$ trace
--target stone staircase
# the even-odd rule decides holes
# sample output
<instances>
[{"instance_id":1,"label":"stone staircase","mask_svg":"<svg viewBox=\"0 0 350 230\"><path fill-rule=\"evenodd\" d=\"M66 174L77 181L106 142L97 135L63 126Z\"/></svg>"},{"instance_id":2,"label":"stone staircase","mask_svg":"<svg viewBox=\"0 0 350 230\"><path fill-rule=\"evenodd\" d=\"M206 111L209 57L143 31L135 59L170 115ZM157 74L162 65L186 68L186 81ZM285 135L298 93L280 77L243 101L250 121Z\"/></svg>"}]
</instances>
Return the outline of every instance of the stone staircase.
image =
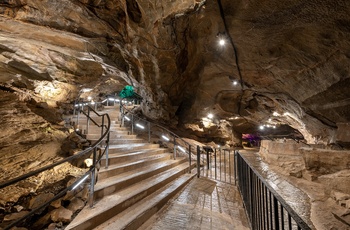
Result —
<instances>
[{"instance_id":1,"label":"stone staircase","mask_svg":"<svg viewBox=\"0 0 350 230\"><path fill-rule=\"evenodd\" d=\"M140 226L159 210L162 206L188 183L196 174L189 174L189 165L187 157L178 157L175 161L172 154L168 149L160 148L158 144L151 144L139 138L135 135L129 135L129 131L126 127L121 127L118 121L119 113L119 107L106 107L102 113L106 112L110 115L112 123L110 135L109 162L109 168L105 169L105 163L106 159L102 159L101 168L98 174L98 178L94 193L94 207L90 208L88 204L83 209L65 229L83 230L92 229L136 229ZM99 138L101 129L90 126L87 138L93 142ZM85 126L81 126L83 130Z\"/></svg>"}]
</instances>

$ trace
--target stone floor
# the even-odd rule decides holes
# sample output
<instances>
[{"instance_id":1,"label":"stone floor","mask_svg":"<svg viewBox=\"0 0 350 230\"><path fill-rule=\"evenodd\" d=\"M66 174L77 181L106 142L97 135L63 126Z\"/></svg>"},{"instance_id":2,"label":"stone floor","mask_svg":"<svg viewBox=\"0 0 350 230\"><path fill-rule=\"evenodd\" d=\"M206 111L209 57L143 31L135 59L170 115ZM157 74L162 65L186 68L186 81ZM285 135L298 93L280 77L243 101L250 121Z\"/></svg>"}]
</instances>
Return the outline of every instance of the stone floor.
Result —
<instances>
[{"instance_id":1,"label":"stone floor","mask_svg":"<svg viewBox=\"0 0 350 230\"><path fill-rule=\"evenodd\" d=\"M226 183L216 181L202 177L203 178L196 178L189 183L184 189L155 216L143 225L140 229L154 230L189 229L234 229L241 230L250 229L239 192L236 186Z\"/></svg>"}]
</instances>

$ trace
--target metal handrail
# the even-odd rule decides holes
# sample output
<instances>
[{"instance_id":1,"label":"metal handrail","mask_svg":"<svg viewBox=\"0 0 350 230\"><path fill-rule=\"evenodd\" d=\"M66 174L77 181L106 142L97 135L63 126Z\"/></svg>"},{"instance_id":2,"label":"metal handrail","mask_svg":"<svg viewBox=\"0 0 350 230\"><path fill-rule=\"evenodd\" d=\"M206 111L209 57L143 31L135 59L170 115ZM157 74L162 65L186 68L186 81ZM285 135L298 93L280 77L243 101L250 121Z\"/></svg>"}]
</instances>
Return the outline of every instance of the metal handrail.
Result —
<instances>
[{"instance_id":1,"label":"metal handrail","mask_svg":"<svg viewBox=\"0 0 350 230\"><path fill-rule=\"evenodd\" d=\"M71 185L61 191L51 199L30 212L26 215L18 219L10 224L3 229L5 230L10 229L29 217L35 213L39 210L46 207L53 201L63 196L67 191L71 190L86 180L90 174L90 190L89 199L90 207L94 206L93 205L93 197L95 181L95 173L98 165L102 158L105 153L108 158L109 136L111 123L110 118L108 114L98 114L95 110L88 106L88 111L87 115L83 110L83 114L87 116L88 121L90 120L99 127L101 127L101 136L93 145L86 149L81 151L75 155L71 156L49 165L43 167L7 181L0 184L0 189L11 185L28 178L38 174L42 172L53 168L58 165L71 161L93 151L93 164L88 171L82 177L77 180ZM100 125L91 118L90 113L91 112L95 113L98 117L102 117L102 124ZM101 149L102 142L106 137L106 145L104 150L101 154ZM107 124L104 124L104 117L108 118L107 119ZM97 159L97 150L99 150L100 152L98 159ZM103 132L103 128L105 128L105 132Z\"/></svg>"},{"instance_id":2,"label":"metal handrail","mask_svg":"<svg viewBox=\"0 0 350 230\"><path fill-rule=\"evenodd\" d=\"M299 229L306 230L312 230L309 226L287 203L265 180L254 167L252 167L246 159L237 150L235 153L235 172L237 172L238 186L240 192L249 218L252 229L265 229L266 225L268 229L285 229L285 224L287 229L292 229L292 218ZM285 219L284 211L286 211L287 218Z\"/></svg>"},{"instance_id":3,"label":"metal handrail","mask_svg":"<svg viewBox=\"0 0 350 230\"><path fill-rule=\"evenodd\" d=\"M151 131L150 128L151 124L170 134L173 138L174 150L174 159L176 159L176 147L179 145L182 152L187 153L186 151L186 147L183 149L180 144L179 141L183 142L185 147L188 146L189 169L189 173L191 173L191 168L192 160L191 155L192 149L192 145L173 132L161 125L155 123L146 119L140 117L136 115L125 107L124 100L119 100L120 102L120 107L121 117L122 123L121 121L121 126L125 124L126 111L131 114L132 118L131 119L129 118L132 127L131 128L131 134L133 134L134 130L134 124L135 118L142 121L147 122L148 126L148 141L150 142L151 135ZM168 141L171 142L170 138Z\"/></svg>"}]
</instances>

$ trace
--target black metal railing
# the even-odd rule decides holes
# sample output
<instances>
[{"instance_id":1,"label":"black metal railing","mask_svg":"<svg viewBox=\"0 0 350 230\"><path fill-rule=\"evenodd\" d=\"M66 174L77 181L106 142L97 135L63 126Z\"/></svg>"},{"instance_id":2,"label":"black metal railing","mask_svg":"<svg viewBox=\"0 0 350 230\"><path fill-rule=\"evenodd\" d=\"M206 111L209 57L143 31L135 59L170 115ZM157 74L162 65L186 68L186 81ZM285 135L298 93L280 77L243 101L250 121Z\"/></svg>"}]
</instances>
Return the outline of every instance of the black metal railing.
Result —
<instances>
[{"instance_id":1,"label":"black metal railing","mask_svg":"<svg viewBox=\"0 0 350 230\"><path fill-rule=\"evenodd\" d=\"M242 197L252 229L257 230L265 229L280 230L288 229L289 230L296 229L301 230L312 230L308 225L286 202L264 179L244 158L238 151L235 151L235 166L237 174L238 187Z\"/></svg>"},{"instance_id":2,"label":"black metal railing","mask_svg":"<svg viewBox=\"0 0 350 230\"><path fill-rule=\"evenodd\" d=\"M136 133L140 135L142 134L146 135L149 143L151 143L151 139L156 136L158 140L160 139L170 147L173 148L173 158L176 159L179 155L188 157L189 167L189 173L191 173L192 165L192 156L193 146L173 132L166 128L160 125L136 115L129 109L128 110L127 105L134 105L134 102L129 102L125 99L123 100L119 99L120 105L121 126L129 126L131 130L131 134Z\"/></svg>"},{"instance_id":3,"label":"black metal railing","mask_svg":"<svg viewBox=\"0 0 350 230\"><path fill-rule=\"evenodd\" d=\"M202 164L202 170L198 170L197 177L203 176L227 183L233 184L236 180L236 175L234 165L235 165L234 160L235 160L234 155L234 149L218 148L214 148L207 146L202 146L204 147L197 146L197 165Z\"/></svg>"},{"instance_id":4,"label":"black metal railing","mask_svg":"<svg viewBox=\"0 0 350 230\"><path fill-rule=\"evenodd\" d=\"M89 170L81 177L78 179L71 185L62 190L53 197L53 198L34 209L24 216L14 221L3 229L6 230L18 225L39 211L47 207L49 204L63 196L68 192L72 192L73 193L76 188L89 178L90 179L89 203L91 208L93 205L93 197L95 181L95 175L103 155L108 155L109 137L110 126L111 122L108 114L100 114L86 104L87 112L80 110L77 112L80 113L81 112L87 116L87 122L92 121L96 126L101 128L101 135L99 139L89 147L72 156L66 158L58 161L54 163L30 172L28 173L12 179L5 182L0 183L0 189L7 187L16 183L24 180L30 177L37 175L42 172L49 170L57 166L67 162L70 162L75 159L80 158L84 158L88 156L93 156L93 163ZM101 117L102 123L95 121L90 115L91 113L95 114L97 117Z\"/></svg>"}]
</instances>

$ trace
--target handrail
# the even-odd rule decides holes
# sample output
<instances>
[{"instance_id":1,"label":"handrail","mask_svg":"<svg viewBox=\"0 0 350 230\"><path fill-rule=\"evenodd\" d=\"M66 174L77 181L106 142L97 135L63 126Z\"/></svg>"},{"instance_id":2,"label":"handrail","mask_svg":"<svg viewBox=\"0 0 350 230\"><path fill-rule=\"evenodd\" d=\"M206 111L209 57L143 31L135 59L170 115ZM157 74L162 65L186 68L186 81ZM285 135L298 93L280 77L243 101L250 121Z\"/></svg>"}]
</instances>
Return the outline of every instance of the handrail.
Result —
<instances>
[{"instance_id":1,"label":"handrail","mask_svg":"<svg viewBox=\"0 0 350 230\"><path fill-rule=\"evenodd\" d=\"M125 110L126 111L131 114L132 118L131 120L132 126L131 133L133 133L134 127L134 123L133 125L134 119L135 117L140 120L144 121L148 123L148 139L150 143L151 132L150 131L150 126L151 124L170 134L174 138L173 142L174 146L174 159L176 159L176 149L177 145L178 147L182 152L186 153L186 149L182 148L179 142L180 141L184 143L183 145L188 146L189 169L189 173L191 173L191 164L192 159L191 157L192 145L183 139L175 133L166 128L161 125L155 123L146 119L140 117L136 115L125 107L124 100L119 100L120 102L120 110L122 118L121 126L122 125L124 125L126 114ZM177 137L178 141L175 141ZM171 141L169 138L167 141Z\"/></svg>"},{"instance_id":2,"label":"handrail","mask_svg":"<svg viewBox=\"0 0 350 230\"><path fill-rule=\"evenodd\" d=\"M43 167L7 181L0 184L0 189L11 185L30 177L38 174L42 172L53 168L58 165L71 161L93 151L93 164L87 172L82 177L77 180L71 185L61 191L51 199L41 205L35 209L31 210L29 213L13 222L4 228L4 230L10 229L18 224L41 209L46 207L53 201L61 197L69 190L73 189L87 179L90 174L90 191L89 198L90 208L93 204L93 196L95 181L95 176L96 166L101 160L104 154L106 154L106 159L108 156L109 140L109 136L111 123L109 115L107 113L103 114L98 114L92 107L88 106L88 111L87 115L84 111L80 111L87 116L88 121L90 120L99 127L101 127L101 135L99 139L91 146L85 149L74 155L58 161L52 164ZM90 116L90 112L95 113L98 117L102 117L102 124L100 125ZM101 153L101 147L99 146L106 137L106 145L104 151ZM100 152L98 159L96 159L97 150L99 150ZM107 119L107 124L104 124L104 120L105 116ZM105 126L105 132L102 131Z\"/></svg>"},{"instance_id":3,"label":"handrail","mask_svg":"<svg viewBox=\"0 0 350 230\"><path fill-rule=\"evenodd\" d=\"M238 181L238 187L244 203L252 229L265 229L266 225L268 229L285 229L286 224L292 230L292 219L293 219L298 229L311 230L309 226L287 203L265 180L255 168L251 166L249 162L237 150L235 153L235 170L237 171ZM287 218L285 219L284 211L286 211Z\"/></svg>"}]
</instances>

